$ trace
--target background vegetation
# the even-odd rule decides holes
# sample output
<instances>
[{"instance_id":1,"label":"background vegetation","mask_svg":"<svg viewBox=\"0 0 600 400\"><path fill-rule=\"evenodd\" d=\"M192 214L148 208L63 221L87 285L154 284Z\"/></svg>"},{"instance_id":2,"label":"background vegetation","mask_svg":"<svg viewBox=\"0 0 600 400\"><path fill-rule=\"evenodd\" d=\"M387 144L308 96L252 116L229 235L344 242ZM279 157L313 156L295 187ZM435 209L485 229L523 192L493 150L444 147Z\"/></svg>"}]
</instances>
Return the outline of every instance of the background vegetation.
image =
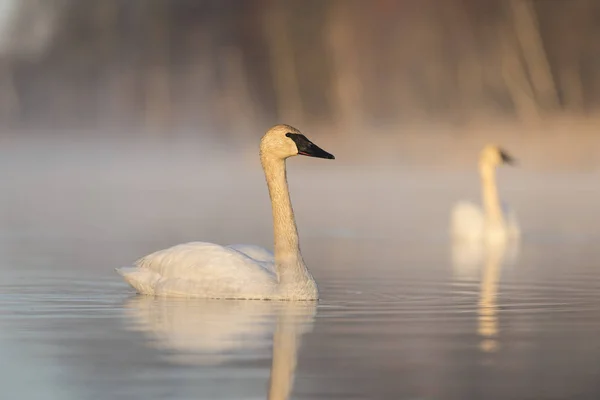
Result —
<instances>
[{"instance_id":1,"label":"background vegetation","mask_svg":"<svg viewBox=\"0 0 600 400\"><path fill-rule=\"evenodd\" d=\"M600 105L600 2L593 0L166 0L3 0L5 4L14 3L11 13L5 12L0 70L0 123L7 128L96 129L122 129L168 135L198 127L224 136L253 131L277 121L326 126L339 133L358 131L366 127L386 129L424 123L461 127L478 122L507 121L533 127L556 118L578 120L594 118Z\"/></svg>"}]
</instances>

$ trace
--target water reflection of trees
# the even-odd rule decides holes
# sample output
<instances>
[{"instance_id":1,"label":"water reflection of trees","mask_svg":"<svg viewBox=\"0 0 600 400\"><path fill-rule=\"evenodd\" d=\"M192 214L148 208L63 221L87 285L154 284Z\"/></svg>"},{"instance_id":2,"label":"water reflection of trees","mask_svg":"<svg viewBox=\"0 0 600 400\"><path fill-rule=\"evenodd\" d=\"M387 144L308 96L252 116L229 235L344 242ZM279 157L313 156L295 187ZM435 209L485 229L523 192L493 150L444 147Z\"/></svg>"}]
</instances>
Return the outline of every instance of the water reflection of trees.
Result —
<instances>
[{"instance_id":1,"label":"water reflection of trees","mask_svg":"<svg viewBox=\"0 0 600 400\"><path fill-rule=\"evenodd\" d=\"M505 116L533 121L558 112L583 113L595 109L600 102L600 71L597 67L597 39L600 34L600 3L595 1L477 0L374 0L367 5L361 0L298 1L166 0L109 0L90 2L55 0L61 14L51 40L33 56L4 51L0 80L4 95L0 98L3 121L14 125L57 126L85 124L148 127L162 131L181 125L208 126L230 131L265 120L310 121L355 126L384 121L392 123L432 117L460 123L476 117ZM25 26L31 11L21 16Z\"/></svg>"}]
</instances>

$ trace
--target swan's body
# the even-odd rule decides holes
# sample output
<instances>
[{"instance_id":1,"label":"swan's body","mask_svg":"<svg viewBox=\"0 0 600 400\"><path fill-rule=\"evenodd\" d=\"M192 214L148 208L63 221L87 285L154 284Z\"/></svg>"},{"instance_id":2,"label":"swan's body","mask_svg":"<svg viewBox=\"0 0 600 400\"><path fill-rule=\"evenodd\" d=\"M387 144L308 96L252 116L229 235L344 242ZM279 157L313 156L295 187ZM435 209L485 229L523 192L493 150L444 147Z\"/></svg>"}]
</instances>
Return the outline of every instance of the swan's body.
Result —
<instances>
[{"instance_id":1,"label":"swan's body","mask_svg":"<svg viewBox=\"0 0 600 400\"><path fill-rule=\"evenodd\" d=\"M490 223L486 222L486 214L480 205L469 201L460 201L454 207L452 214L452 233L455 239L463 241L473 242L483 240L493 242L504 241L511 238L515 238L519 237L520 233L517 217L513 210L506 205L501 206L503 221L500 223Z\"/></svg>"},{"instance_id":2,"label":"swan's body","mask_svg":"<svg viewBox=\"0 0 600 400\"><path fill-rule=\"evenodd\" d=\"M148 255L137 261L134 267L126 267L118 270L125 280L141 294L165 296L220 298L271 298L276 292L278 284L272 256L270 260L257 259L231 246L222 246L217 244L202 242L192 242L174 246ZM258 247L249 253L260 256L268 254L267 250Z\"/></svg>"},{"instance_id":3,"label":"swan's body","mask_svg":"<svg viewBox=\"0 0 600 400\"><path fill-rule=\"evenodd\" d=\"M313 144L296 129L286 125L277 125L269 130L261 139L260 156L271 198L273 217L275 253L254 245L239 245L225 246L202 242L195 242L177 245L148 255L137 261L133 267L121 268L117 270L132 287L142 294L162 296L233 299L318 300L317 285L306 267L300 252L297 230L287 185L285 161L288 157L300 154L314 157L334 159L334 157Z\"/></svg>"},{"instance_id":4,"label":"swan's body","mask_svg":"<svg viewBox=\"0 0 600 400\"><path fill-rule=\"evenodd\" d=\"M503 163L512 163L512 158L499 148L491 145L484 148L480 156L479 167L482 183L482 192L483 208L474 203L462 201L454 206L451 217L451 233L454 240L470 242L482 241L489 242L502 242L520 237L520 231L516 216L506 205L501 205L498 194L496 182L496 167Z\"/></svg>"},{"instance_id":5,"label":"swan's body","mask_svg":"<svg viewBox=\"0 0 600 400\"><path fill-rule=\"evenodd\" d=\"M506 240L502 238L509 238L515 236L491 236L491 239L485 240L478 239L473 236L471 239L461 240L453 240L451 244L451 255L454 279L458 281L476 281L481 279L482 264L484 265L490 254L502 253L503 266L510 267L514 266L518 259L520 250L520 244L518 240Z\"/></svg>"}]
</instances>

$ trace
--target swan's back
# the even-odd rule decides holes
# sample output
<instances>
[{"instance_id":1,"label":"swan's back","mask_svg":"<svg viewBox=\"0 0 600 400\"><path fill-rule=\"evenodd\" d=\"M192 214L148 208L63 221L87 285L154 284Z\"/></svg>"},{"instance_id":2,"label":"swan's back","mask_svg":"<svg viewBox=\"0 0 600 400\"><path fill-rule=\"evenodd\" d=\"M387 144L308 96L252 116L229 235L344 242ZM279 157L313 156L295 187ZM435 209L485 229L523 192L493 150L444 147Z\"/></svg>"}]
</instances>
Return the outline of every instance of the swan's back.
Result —
<instances>
[{"instance_id":1,"label":"swan's back","mask_svg":"<svg viewBox=\"0 0 600 400\"><path fill-rule=\"evenodd\" d=\"M476 204L471 202L461 201L455 205L452 212L451 219L451 235L455 241L474 241L484 239L493 242L501 242L510 239L516 239L520 237L520 230L517 217L514 211L504 204L502 206L502 211L504 219L504 224L500 226L492 226L486 225L485 218L482 208Z\"/></svg>"},{"instance_id":2,"label":"swan's back","mask_svg":"<svg viewBox=\"0 0 600 400\"><path fill-rule=\"evenodd\" d=\"M277 279L272 262L254 259L237 249L204 242L192 242L174 246L148 255L138 260L134 267L122 268L118 270L125 280L140 293L145 294L164 296L211 298L264 298L272 296L277 287Z\"/></svg>"},{"instance_id":3,"label":"swan's back","mask_svg":"<svg viewBox=\"0 0 600 400\"><path fill-rule=\"evenodd\" d=\"M229 245L226 247L233 249L242 253L255 260L262 262L269 263L269 267L270 266L274 265L274 254L267 250L259 246L254 245L240 244L233 245Z\"/></svg>"}]
</instances>

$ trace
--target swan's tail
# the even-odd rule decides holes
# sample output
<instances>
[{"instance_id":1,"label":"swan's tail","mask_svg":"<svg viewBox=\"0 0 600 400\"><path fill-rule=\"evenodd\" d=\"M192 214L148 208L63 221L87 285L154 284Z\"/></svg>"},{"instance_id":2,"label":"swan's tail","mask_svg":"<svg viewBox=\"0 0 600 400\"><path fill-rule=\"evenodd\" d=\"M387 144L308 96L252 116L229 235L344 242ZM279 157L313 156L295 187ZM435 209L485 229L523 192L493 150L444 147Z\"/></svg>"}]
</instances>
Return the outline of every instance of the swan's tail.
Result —
<instances>
[{"instance_id":1,"label":"swan's tail","mask_svg":"<svg viewBox=\"0 0 600 400\"><path fill-rule=\"evenodd\" d=\"M151 295L155 294L155 288L156 284L160 279L160 275L157 273L147 268L133 267L121 267L114 270L121 275L127 283L135 289L138 293L143 294Z\"/></svg>"}]
</instances>

